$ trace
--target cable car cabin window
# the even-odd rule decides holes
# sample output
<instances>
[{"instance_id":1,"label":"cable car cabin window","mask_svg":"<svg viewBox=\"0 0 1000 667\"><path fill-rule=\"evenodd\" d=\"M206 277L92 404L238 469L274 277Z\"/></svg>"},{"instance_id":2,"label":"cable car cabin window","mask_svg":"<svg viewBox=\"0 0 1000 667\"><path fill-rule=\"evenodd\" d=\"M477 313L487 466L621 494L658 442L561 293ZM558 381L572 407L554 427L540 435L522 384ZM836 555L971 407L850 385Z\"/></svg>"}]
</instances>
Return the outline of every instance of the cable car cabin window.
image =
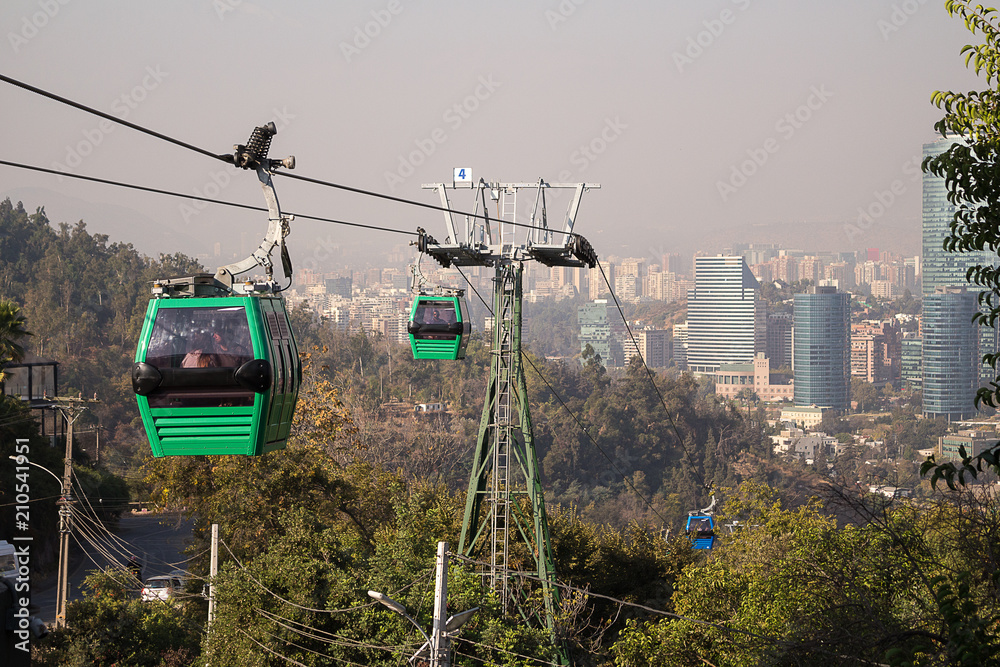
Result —
<instances>
[{"instance_id":1,"label":"cable car cabin window","mask_svg":"<svg viewBox=\"0 0 1000 667\"><path fill-rule=\"evenodd\" d=\"M147 396L151 407L161 408L176 407L208 407L253 406L254 392L245 389L233 380L235 369L254 359L247 316L243 306L227 307L159 308L157 314L144 362L172 375L173 380L168 386L159 388Z\"/></svg>"},{"instance_id":2,"label":"cable car cabin window","mask_svg":"<svg viewBox=\"0 0 1000 667\"><path fill-rule=\"evenodd\" d=\"M450 300L443 300L439 301L429 300L418 304L413 322L415 326L414 337L418 339L447 340L454 340L459 333L454 330L454 326L458 321L456 315L454 302Z\"/></svg>"}]
</instances>

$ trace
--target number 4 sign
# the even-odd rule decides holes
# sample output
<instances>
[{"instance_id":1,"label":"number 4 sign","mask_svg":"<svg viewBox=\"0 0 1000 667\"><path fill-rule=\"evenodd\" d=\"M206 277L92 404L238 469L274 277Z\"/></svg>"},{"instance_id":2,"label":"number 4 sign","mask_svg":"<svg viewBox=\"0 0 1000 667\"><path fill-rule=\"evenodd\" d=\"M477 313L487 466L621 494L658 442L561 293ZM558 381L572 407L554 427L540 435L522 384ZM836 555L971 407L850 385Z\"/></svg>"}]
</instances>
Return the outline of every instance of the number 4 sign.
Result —
<instances>
[{"instance_id":1,"label":"number 4 sign","mask_svg":"<svg viewBox=\"0 0 1000 667\"><path fill-rule=\"evenodd\" d=\"M453 182L455 185L464 184L472 185L472 168L454 168Z\"/></svg>"}]
</instances>

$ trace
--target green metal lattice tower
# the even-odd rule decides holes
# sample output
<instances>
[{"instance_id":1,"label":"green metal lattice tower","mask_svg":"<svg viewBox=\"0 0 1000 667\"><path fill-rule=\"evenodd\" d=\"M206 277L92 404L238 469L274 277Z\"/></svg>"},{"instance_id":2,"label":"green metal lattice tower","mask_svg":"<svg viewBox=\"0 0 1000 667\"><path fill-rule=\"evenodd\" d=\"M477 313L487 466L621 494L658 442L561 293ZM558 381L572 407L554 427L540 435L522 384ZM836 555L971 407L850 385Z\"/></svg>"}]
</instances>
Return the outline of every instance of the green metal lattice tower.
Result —
<instances>
[{"instance_id":1,"label":"green metal lattice tower","mask_svg":"<svg viewBox=\"0 0 1000 667\"><path fill-rule=\"evenodd\" d=\"M440 193L448 233L444 244L429 240L425 250L443 265L494 267L493 316L490 378L479 428L458 552L485 562L483 573L508 610L515 609L526 619L532 615L525 604L529 590L516 581L522 575L538 580L544 604L540 622L555 638L555 622L560 600L536 452L521 351L522 278L525 262L537 261L548 266L595 267L597 258L588 241L572 231L583 192L599 184L549 184L540 179L533 183L473 183L468 170L456 170L454 182L423 185ZM549 229L544 194L550 189L572 189L574 193L561 230ZM477 206L473 215L466 217L464 231L456 227L447 194L449 189L472 189ZM533 190L534 198L526 222L518 218L518 194ZM528 230L520 244L514 237L520 227ZM495 203L496 214L491 220L487 198ZM565 650L560 650L560 663L570 664Z\"/></svg>"}]
</instances>

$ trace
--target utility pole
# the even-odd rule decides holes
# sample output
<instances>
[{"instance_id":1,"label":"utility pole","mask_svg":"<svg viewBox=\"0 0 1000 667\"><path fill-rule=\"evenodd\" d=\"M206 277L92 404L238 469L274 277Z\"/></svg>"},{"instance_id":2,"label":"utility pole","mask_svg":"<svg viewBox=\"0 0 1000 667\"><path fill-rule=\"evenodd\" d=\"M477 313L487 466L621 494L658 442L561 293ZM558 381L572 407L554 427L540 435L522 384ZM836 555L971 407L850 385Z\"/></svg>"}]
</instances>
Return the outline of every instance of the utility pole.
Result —
<instances>
[{"instance_id":1,"label":"utility pole","mask_svg":"<svg viewBox=\"0 0 1000 667\"><path fill-rule=\"evenodd\" d=\"M478 606L448 617L447 609L448 546L446 542L439 542L437 550L435 596L433 612L433 624L430 637L425 633L418 622L412 617L401 603L380 592L369 590L368 595L392 611L407 619L419 631L425 642L411 657L408 662L412 667L450 667L450 645L452 636L479 610Z\"/></svg>"},{"instance_id":2,"label":"utility pole","mask_svg":"<svg viewBox=\"0 0 1000 667\"><path fill-rule=\"evenodd\" d=\"M448 566L447 543L442 541L438 543L436 562L436 573L435 594L433 612L433 622L431 638L431 667L450 667L450 651L449 640L446 633L447 611L447 586Z\"/></svg>"},{"instance_id":3,"label":"utility pole","mask_svg":"<svg viewBox=\"0 0 1000 667\"><path fill-rule=\"evenodd\" d=\"M213 523L211 527L211 543L210 566L208 609L208 629L210 632L215 616L215 594L214 585L218 570L219 524Z\"/></svg>"},{"instance_id":4,"label":"utility pole","mask_svg":"<svg viewBox=\"0 0 1000 667\"><path fill-rule=\"evenodd\" d=\"M75 503L71 496L72 482L72 455L74 423L87 408L82 403L98 403L97 399L83 399L79 396L75 398L54 397L47 400L54 402L49 406L59 411L67 424L65 457L61 497L57 503L59 507L60 527L59 563L58 567L56 613L56 628L66 628L66 615L69 593L69 540L72 527L72 507Z\"/></svg>"},{"instance_id":5,"label":"utility pole","mask_svg":"<svg viewBox=\"0 0 1000 667\"><path fill-rule=\"evenodd\" d=\"M456 169L452 183L423 184L423 188L439 192L447 230L444 244L422 234L420 246L442 265L495 267L490 378L474 455L458 552L469 557L481 553L486 577L499 596L506 611L514 607L524 619L537 613L522 603L529 597L515 578L512 566L512 548L520 541L534 557L534 566L522 572L539 580L544 608L536 616L549 631L559 651L559 664L570 665L569 653L556 636L555 620L560 602L537 456L535 450L521 350L522 279L525 262L536 261L548 267L596 267L597 255L587 239L573 231L583 192L601 185L594 183L548 183L541 179L536 182L501 183L472 180L471 169ZM555 227L549 227L545 192L573 190L565 218ZM465 189L474 194L475 215L466 217L464 227L456 223L447 192ZM526 234L518 239L519 228L527 228ZM491 218L491 205L497 214Z\"/></svg>"}]
</instances>

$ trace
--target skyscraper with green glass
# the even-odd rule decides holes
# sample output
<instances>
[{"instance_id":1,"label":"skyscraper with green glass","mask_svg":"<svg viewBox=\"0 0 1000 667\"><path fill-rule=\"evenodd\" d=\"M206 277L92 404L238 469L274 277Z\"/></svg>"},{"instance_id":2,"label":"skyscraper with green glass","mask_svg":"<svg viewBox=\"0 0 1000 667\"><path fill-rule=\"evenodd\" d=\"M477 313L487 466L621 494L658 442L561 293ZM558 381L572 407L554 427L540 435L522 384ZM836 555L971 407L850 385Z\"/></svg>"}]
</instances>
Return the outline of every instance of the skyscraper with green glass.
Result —
<instances>
[{"instance_id":1,"label":"skyscraper with green glass","mask_svg":"<svg viewBox=\"0 0 1000 667\"><path fill-rule=\"evenodd\" d=\"M964 286L938 287L935 293L924 297L923 304L922 368L923 372L923 413L931 417L946 417L950 419L962 419L975 414L974 398L978 384L979 350L978 331L970 322L977 308L976 294L968 291Z\"/></svg>"},{"instance_id":2,"label":"skyscraper with green glass","mask_svg":"<svg viewBox=\"0 0 1000 667\"><path fill-rule=\"evenodd\" d=\"M837 291L834 286L809 287L806 293L795 294L793 300L794 316L793 349L794 379L794 405L801 407L815 406L843 410L849 408L850 394L850 309L849 294Z\"/></svg>"},{"instance_id":3,"label":"skyscraper with green glass","mask_svg":"<svg viewBox=\"0 0 1000 667\"><path fill-rule=\"evenodd\" d=\"M988 266L996 263L996 256L988 251L955 253L946 251L943 246L945 238L950 234L950 226L956 209L948 200L944 179L925 172L923 176L922 211L922 245L921 278L925 308L924 316L925 328L928 317L941 317L942 313L929 314L925 307L931 297L948 303L936 307L951 309L959 308L954 302L969 298L935 296L941 288L962 286L970 294L974 303L976 294L982 288L966 283L966 272L970 266L981 265ZM948 399L946 395L960 385L965 387L965 381L958 382L944 367L935 370L933 357L929 370L927 341L925 337L923 356L924 413L930 416L964 414L967 408L959 409L959 404L966 406L965 396ZM981 363L981 354L997 350L997 332L994 328L981 326L971 323L972 312L958 324L971 328L978 339L974 358L970 362L976 379L970 392L994 378L994 371ZM931 347L932 355L952 356L956 363L966 363L965 332L948 328L948 335L959 336L953 342L953 348L948 348L948 338L939 337ZM956 139L944 138L923 145L924 158L939 155L956 143ZM961 368L961 376L965 378L967 371ZM928 401L928 395L940 398Z\"/></svg>"}]
</instances>

